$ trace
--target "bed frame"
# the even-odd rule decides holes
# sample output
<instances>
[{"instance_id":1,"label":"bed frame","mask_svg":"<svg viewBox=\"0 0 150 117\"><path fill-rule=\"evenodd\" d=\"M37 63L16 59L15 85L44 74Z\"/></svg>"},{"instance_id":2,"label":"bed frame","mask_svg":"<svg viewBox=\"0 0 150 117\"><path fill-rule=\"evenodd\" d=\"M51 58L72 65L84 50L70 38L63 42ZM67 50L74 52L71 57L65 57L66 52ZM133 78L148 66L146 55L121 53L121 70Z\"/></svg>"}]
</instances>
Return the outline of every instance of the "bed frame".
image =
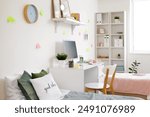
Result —
<instances>
[{"instance_id":1,"label":"bed frame","mask_svg":"<svg viewBox=\"0 0 150 117\"><path fill-rule=\"evenodd\" d=\"M5 85L4 87L5 83L4 84L5 80L4 79L0 79L0 100L4 100L5 98Z\"/></svg>"}]
</instances>

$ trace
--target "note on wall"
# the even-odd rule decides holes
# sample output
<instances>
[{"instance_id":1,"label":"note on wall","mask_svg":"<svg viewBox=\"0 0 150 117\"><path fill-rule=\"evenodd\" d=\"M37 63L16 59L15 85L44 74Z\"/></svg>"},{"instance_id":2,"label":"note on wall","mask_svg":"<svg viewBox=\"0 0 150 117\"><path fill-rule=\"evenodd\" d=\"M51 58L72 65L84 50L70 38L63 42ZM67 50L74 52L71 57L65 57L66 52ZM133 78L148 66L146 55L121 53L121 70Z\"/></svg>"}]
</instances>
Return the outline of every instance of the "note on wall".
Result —
<instances>
[{"instance_id":1,"label":"note on wall","mask_svg":"<svg viewBox=\"0 0 150 117\"><path fill-rule=\"evenodd\" d=\"M40 16L44 16L44 10L42 8L40 11Z\"/></svg>"},{"instance_id":2,"label":"note on wall","mask_svg":"<svg viewBox=\"0 0 150 117\"><path fill-rule=\"evenodd\" d=\"M86 52L88 52L89 53L91 49L90 48L86 48Z\"/></svg>"},{"instance_id":3,"label":"note on wall","mask_svg":"<svg viewBox=\"0 0 150 117\"><path fill-rule=\"evenodd\" d=\"M40 43L36 43L36 49L40 49L41 47Z\"/></svg>"},{"instance_id":4,"label":"note on wall","mask_svg":"<svg viewBox=\"0 0 150 117\"><path fill-rule=\"evenodd\" d=\"M14 23L16 21L14 17L10 16L7 17L7 22L10 23Z\"/></svg>"}]
</instances>

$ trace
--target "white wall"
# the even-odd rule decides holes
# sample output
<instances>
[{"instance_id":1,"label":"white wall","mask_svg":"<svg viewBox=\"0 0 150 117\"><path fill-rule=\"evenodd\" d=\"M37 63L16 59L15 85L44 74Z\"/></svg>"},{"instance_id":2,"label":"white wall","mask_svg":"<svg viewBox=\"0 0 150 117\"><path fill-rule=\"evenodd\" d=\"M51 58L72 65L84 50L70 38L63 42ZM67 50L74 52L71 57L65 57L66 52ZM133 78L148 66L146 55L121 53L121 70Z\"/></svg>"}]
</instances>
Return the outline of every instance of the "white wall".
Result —
<instances>
[{"instance_id":1,"label":"white wall","mask_svg":"<svg viewBox=\"0 0 150 117\"><path fill-rule=\"evenodd\" d=\"M48 68L51 60L55 55L56 46L55 46L57 41L61 41L64 39L73 39L77 40L79 55L83 55L87 58L93 58L94 56L94 13L97 9L98 0L90 1L92 0L69 0L70 6L71 11L81 13L81 20L88 22L86 26L82 27L76 27L74 31L74 36L71 32L71 28L69 25L61 24L57 27L57 34L55 31L55 24L51 20L51 0L14 0L0 0L0 77L5 77L3 76L19 73L25 70L32 71L44 68ZM30 4L31 3L37 6L38 10L43 9L45 16L39 16L38 21L34 24L27 24L24 19L23 14L23 8L26 4ZM16 19L16 23L7 23L6 19L8 16L12 16ZM89 33L89 39L87 42L83 38L83 34ZM36 49L35 47L37 42L41 44L41 49ZM88 52L87 50L88 47Z\"/></svg>"},{"instance_id":2,"label":"white wall","mask_svg":"<svg viewBox=\"0 0 150 117\"><path fill-rule=\"evenodd\" d=\"M129 67L134 60L136 60L140 62L141 62L141 64L139 68L139 72L149 73L150 71L150 64L149 59L150 61L150 55L138 54L139 55L131 54L129 51L129 43L130 45L129 41L130 43L129 32L130 34L129 29L129 16L130 0L99 0L99 12L110 11L118 11L122 10L121 11L125 10L126 11L127 27L126 26L127 30L126 28L127 37L126 35L127 39L127 54L126 52L127 58L127 68Z\"/></svg>"}]
</instances>

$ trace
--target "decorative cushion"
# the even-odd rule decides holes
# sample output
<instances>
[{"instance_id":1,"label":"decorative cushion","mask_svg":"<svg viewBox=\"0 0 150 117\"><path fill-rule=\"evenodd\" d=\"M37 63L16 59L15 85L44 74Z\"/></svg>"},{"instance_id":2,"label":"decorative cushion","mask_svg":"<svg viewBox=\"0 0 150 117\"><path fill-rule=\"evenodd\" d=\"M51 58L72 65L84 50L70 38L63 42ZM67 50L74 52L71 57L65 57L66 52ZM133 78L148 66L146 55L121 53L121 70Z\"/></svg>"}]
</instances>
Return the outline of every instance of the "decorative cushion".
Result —
<instances>
[{"instance_id":1,"label":"decorative cushion","mask_svg":"<svg viewBox=\"0 0 150 117\"><path fill-rule=\"evenodd\" d=\"M6 76L5 79L5 83L6 95L6 99L9 100L25 100L25 98L20 89L18 86L17 79L18 79L22 76L20 75L15 75L13 76Z\"/></svg>"},{"instance_id":2,"label":"decorative cushion","mask_svg":"<svg viewBox=\"0 0 150 117\"><path fill-rule=\"evenodd\" d=\"M31 82L40 100L54 100L61 99L62 95L62 94L53 78L51 74L49 73L50 74L46 75L43 77L35 79L30 79Z\"/></svg>"},{"instance_id":3,"label":"decorative cushion","mask_svg":"<svg viewBox=\"0 0 150 117\"><path fill-rule=\"evenodd\" d=\"M41 72L39 73L32 73L32 78L37 78L42 77L48 74L45 70L41 70Z\"/></svg>"},{"instance_id":4,"label":"decorative cushion","mask_svg":"<svg viewBox=\"0 0 150 117\"><path fill-rule=\"evenodd\" d=\"M39 99L30 81L30 79L32 79L30 75L25 71L24 72L20 79L18 79L18 85L20 88L22 92L28 101L29 100L38 100Z\"/></svg>"}]
</instances>

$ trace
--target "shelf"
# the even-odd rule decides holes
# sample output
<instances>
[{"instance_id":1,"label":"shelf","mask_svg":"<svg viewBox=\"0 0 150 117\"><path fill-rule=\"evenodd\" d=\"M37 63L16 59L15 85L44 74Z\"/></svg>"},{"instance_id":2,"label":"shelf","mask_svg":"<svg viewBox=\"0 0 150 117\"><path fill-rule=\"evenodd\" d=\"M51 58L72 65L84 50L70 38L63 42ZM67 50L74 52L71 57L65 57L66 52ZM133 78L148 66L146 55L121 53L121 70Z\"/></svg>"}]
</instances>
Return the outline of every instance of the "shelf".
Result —
<instances>
[{"instance_id":1,"label":"shelf","mask_svg":"<svg viewBox=\"0 0 150 117\"><path fill-rule=\"evenodd\" d=\"M105 25L109 25L109 23L98 23L95 25L99 26L98 25L104 26Z\"/></svg>"},{"instance_id":2,"label":"shelf","mask_svg":"<svg viewBox=\"0 0 150 117\"><path fill-rule=\"evenodd\" d=\"M110 60L115 61L124 61L124 59L113 58Z\"/></svg>"},{"instance_id":3,"label":"shelf","mask_svg":"<svg viewBox=\"0 0 150 117\"><path fill-rule=\"evenodd\" d=\"M70 24L76 26L82 25L86 25L87 24L82 22L69 18L53 18L52 20L56 22L62 22L68 24Z\"/></svg>"},{"instance_id":4,"label":"shelf","mask_svg":"<svg viewBox=\"0 0 150 117\"><path fill-rule=\"evenodd\" d=\"M110 34L97 34L95 35L100 36L108 35Z\"/></svg>"},{"instance_id":5,"label":"shelf","mask_svg":"<svg viewBox=\"0 0 150 117\"><path fill-rule=\"evenodd\" d=\"M101 47L97 46L97 49L109 49L109 47Z\"/></svg>"},{"instance_id":6,"label":"shelf","mask_svg":"<svg viewBox=\"0 0 150 117\"><path fill-rule=\"evenodd\" d=\"M71 25L72 31L73 34L73 31L75 27L75 26L86 25L86 23L82 22L69 18L53 18L52 20L56 23L55 30L56 33L57 31L57 27L58 23L63 23Z\"/></svg>"},{"instance_id":7,"label":"shelf","mask_svg":"<svg viewBox=\"0 0 150 117\"><path fill-rule=\"evenodd\" d=\"M124 49L124 47L110 47L113 49Z\"/></svg>"},{"instance_id":8,"label":"shelf","mask_svg":"<svg viewBox=\"0 0 150 117\"><path fill-rule=\"evenodd\" d=\"M109 58L96 58L102 61L109 61Z\"/></svg>"},{"instance_id":9,"label":"shelf","mask_svg":"<svg viewBox=\"0 0 150 117\"><path fill-rule=\"evenodd\" d=\"M123 25L125 23L111 23L111 25Z\"/></svg>"},{"instance_id":10,"label":"shelf","mask_svg":"<svg viewBox=\"0 0 150 117\"><path fill-rule=\"evenodd\" d=\"M120 70L122 72L126 71L126 57L125 53L126 45L125 47L126 33L126 24L125 19L126 21L125 15L123 11L119 11L117 12L104 12L96 13L95 22L95 46L96 44L95 51L95 55L97 59L98 60L103 61L106 65L110 65L115 64L120 65L120 64L124 66L117 67L119 68L118 71ZM114 17L118 17L117 16L121 19L118 21L114 20ZM107 35L110 37L107 39L105 39L106 34ZM118 57L119 53L121 55ZM120 39L121 37L121 40L116 40L119 39ZM105 46L105 47L102 46L106 45ZM101 33L102 31L102 35Z\"/></svg>"},{"instance_id":11,"label":"shelf","mask_svg":"<svg viewBox=\"0 0 150 117\"><path fill-rule=\"evenodd\" d=\"M121 36L122 35L123 36L125 34L110 34L113 36Z\"/></svg>"}]
</instances>

